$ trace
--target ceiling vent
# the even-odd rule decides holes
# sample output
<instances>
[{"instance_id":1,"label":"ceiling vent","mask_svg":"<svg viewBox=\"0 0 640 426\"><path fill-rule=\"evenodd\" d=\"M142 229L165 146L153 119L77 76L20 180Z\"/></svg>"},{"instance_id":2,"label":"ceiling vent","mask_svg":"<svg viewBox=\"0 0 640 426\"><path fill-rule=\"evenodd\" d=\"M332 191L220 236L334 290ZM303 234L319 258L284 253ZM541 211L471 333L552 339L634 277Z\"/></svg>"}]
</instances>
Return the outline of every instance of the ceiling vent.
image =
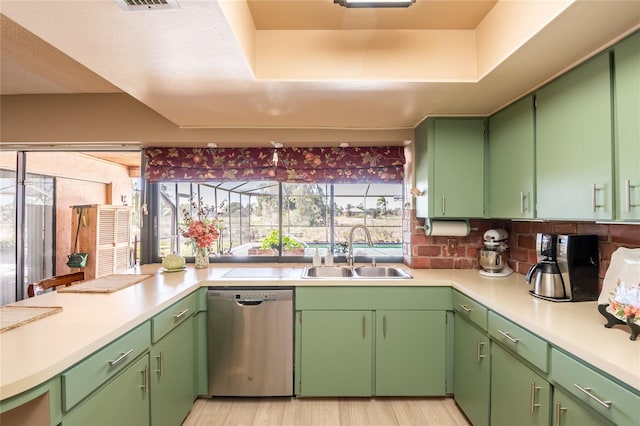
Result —
<instances>
[{"instance_id":1,"label":"ceiling vent","mask_svg":"<svg viewBox=\"0 0 640 426\"><path fill-rule=\"evenodd\" d=\"M116 0L119 6L125 11L159 10L174 9L179 9L179 6L176 0Z\"/></svg>"}]
</instances>

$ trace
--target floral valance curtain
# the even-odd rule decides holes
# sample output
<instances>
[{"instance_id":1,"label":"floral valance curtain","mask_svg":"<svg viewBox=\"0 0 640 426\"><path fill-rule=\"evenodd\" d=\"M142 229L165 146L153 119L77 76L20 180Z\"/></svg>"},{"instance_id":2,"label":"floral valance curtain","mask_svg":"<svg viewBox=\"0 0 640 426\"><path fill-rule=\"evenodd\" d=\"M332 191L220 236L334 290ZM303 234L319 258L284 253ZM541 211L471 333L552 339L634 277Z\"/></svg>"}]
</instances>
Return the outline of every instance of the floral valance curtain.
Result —
<instances>
[{"instance_id":1,"label":"floral valance curtain","mask_svg":"<svg viewBox=\"0 0 640 426\"><path fill-rule=\"evenodd\" d=\"M145 177L151 182L166 181L183 181L200 182L208 180L228 181L273 180L285 182L303 182L311 183L402 182L404 175L404 148L400 146L390 147L304 148L277 148L277 163L274 158L275 148L148 148L144 150L146 161Z\"/></svg>"}]
</instances>

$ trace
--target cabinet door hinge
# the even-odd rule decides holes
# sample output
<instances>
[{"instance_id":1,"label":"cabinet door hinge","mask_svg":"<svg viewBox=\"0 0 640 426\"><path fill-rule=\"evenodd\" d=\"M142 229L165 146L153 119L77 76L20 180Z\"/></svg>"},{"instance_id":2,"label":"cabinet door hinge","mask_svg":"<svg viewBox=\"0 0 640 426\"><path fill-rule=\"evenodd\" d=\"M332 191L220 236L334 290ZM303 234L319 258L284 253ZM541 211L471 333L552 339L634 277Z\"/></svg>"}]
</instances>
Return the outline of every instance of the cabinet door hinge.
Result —
<instances>
[{"instance_id":1,"label":"cabinet door hinge","mask_svg":"<svg viewBox=\"0 0 640 426\"><path fill-rule=\"evenodd\" d=\"M534 96L533 107L536 108L538 107L538 102L537 97Z\"/></svg>"}]
</instances>

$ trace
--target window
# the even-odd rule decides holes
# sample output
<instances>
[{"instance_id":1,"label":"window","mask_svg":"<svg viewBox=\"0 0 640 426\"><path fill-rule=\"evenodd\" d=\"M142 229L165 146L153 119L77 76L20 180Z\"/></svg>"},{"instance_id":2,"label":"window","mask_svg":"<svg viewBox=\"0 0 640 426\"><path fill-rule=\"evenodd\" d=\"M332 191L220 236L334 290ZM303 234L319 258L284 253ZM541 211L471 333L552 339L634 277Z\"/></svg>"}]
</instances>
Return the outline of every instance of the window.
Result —
<instances>
[{"instance_id":1,"label":"window","mask_svg":"<svg viewBox=\"0 0 640 426\"><path fill-rule=\"evenodd\" d=\"M370 261L373 257L378 261L398 262L402 257L402 227L403 185L394 183L374 184L328 184L282 183L271 181L252 181L248 182L219 182L191 183L161 182L152 186L158 191L158 216L156 261L173 252L191 259L195 254L188 238L184 236L183 211L194 213L190 203L192 198L212 207L219 219L220 238L214 243L213 250L217 256L213 261L308 261L317 249L322 256L331 250L338 261L345 256L351 227L364 224L370 231L375 246L369 247L361 230L353 233L355 261Z\"/></svg>"}]
</instances>

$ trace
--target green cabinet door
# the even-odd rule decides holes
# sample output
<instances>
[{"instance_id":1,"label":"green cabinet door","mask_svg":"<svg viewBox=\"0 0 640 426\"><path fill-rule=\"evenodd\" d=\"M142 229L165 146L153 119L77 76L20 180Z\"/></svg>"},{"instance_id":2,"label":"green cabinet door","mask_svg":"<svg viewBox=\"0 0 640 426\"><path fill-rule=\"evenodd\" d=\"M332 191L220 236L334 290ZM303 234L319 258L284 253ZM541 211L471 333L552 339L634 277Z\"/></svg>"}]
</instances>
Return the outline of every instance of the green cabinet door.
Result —
<instances>
[{"instance_id":1,"label":"green cabinet door","mask_svg":"<svg viewBox=\"0 0 640 426\"><path fill-rule=\"evenodd\" d=\"M384 396L445 395L446 366L446 311L410 311L376 310L375 395Z\"/></svg>"},{"instance_id":2,"label":"green cabinet door","mask_svg":"<svg viewBox=\"0 0 640 426\"><path fill-rule=\"evenodd\" d=\"M149 356L146 354L101 388L96 393L81 403L64 418L62 424L66 426L85 426L89 425L96 426L142 426L150 424L149 413Z\"/></svg>"},{"instance_id":3,"label":"green cabinet door","mask_svg":"<svg viewBox=\"0 0 640 426\"><path fill-rule=\"evenodd\" d=\"M459 218L480 217L484 216L484 177L485 119L453 118L429 118L419 125L415 130L416 144L415 151L416 159L415 168L417 188L423 193L416 198L416 213L418 217L441 218Z\"/></svg>"},{"instance_id":4,"label":"green cabinet door","mask_svg":"<svg viewBox=\"0 0 640 426\"><path fill-rule=\"evenodd\" d=\"M491 351L491 426L498 426L540 426L549 424L551 416L551 386L547 381L497 344L492 343Z\"/></svg>"},{"instance_id":5,"label":"green cabinet door","mask_svg":"<svg viewBox=\"0 0 640 426\"><path fill-rule=\"evenodd\" d=\"M614 47L615 79L615 132L616 148L615 163L617 188L616 201L617 218L628 220L640 220L640 32L623 41Z\"/></svg>"},{"instance_id":6,"label":"green cabinet door","mask_svg":"<svg viewBox=\"0 0 640 426\"><path fill-rule=\"evenodd\" d=\"M535 153L534 148L534 114L532 97L525 97L490 117L489 122L489 136L487 168L487 182L488 216L494 218L535 218L534 179Z\"/></svg>"},{"instance_id":7,"label":"green cabinet door","mask_svg":"<svg viewBox=\"0 0 640 426\"><path fill-rule=\"evenodd\" d=\"M605 426L613 424L588 408L576 401L561 389L556 386L553 391L553 425L558 426Z\"/></svg>"},{"instance_id":8,"label":"green cabinet door","mask_svg":"<svg viewBox=\"0 0 640 426\"><path fill-rule=\"evenodd\" d=\"M166 425L171 426L179 425L189 413L194 402L195 376L194 329L193 316L180 324L151 348L151 421L154 426Z\"/></svg>"},{"instance_id":9,"label":"green cabinet door","mask_svg":"<svg viewBox=\"0 0 640 426\"><path fill-rule=\"evenodd\" d=\"M488 336L459 315L456 315L454 325L454 395L456 402L474 426L489 426L490 394L490 346Z\"/></svg>"},{"instance_id":10,"label":"green cabinet door","mask_svg":"<svg viewBox=\"0 0 640 426\"><path fill-rule=\"evenodd\" d=\"M373 354L373 311L301 311L301 346L299 374L300 384L300 396L370 396L372 392Z\"/></svg>"},{"instance_id":11,"label":"green cabinet door","mask_svg":"<svg viewBox=\"0 0 640 426\"><path fill-rule=\"evenodd\" d=\"M602 54L560 77L538 91L536 95L536 166L537 216L544 219L613 219L612 123L610 67L608 54Z\"/></svg>"}]
</instances>

